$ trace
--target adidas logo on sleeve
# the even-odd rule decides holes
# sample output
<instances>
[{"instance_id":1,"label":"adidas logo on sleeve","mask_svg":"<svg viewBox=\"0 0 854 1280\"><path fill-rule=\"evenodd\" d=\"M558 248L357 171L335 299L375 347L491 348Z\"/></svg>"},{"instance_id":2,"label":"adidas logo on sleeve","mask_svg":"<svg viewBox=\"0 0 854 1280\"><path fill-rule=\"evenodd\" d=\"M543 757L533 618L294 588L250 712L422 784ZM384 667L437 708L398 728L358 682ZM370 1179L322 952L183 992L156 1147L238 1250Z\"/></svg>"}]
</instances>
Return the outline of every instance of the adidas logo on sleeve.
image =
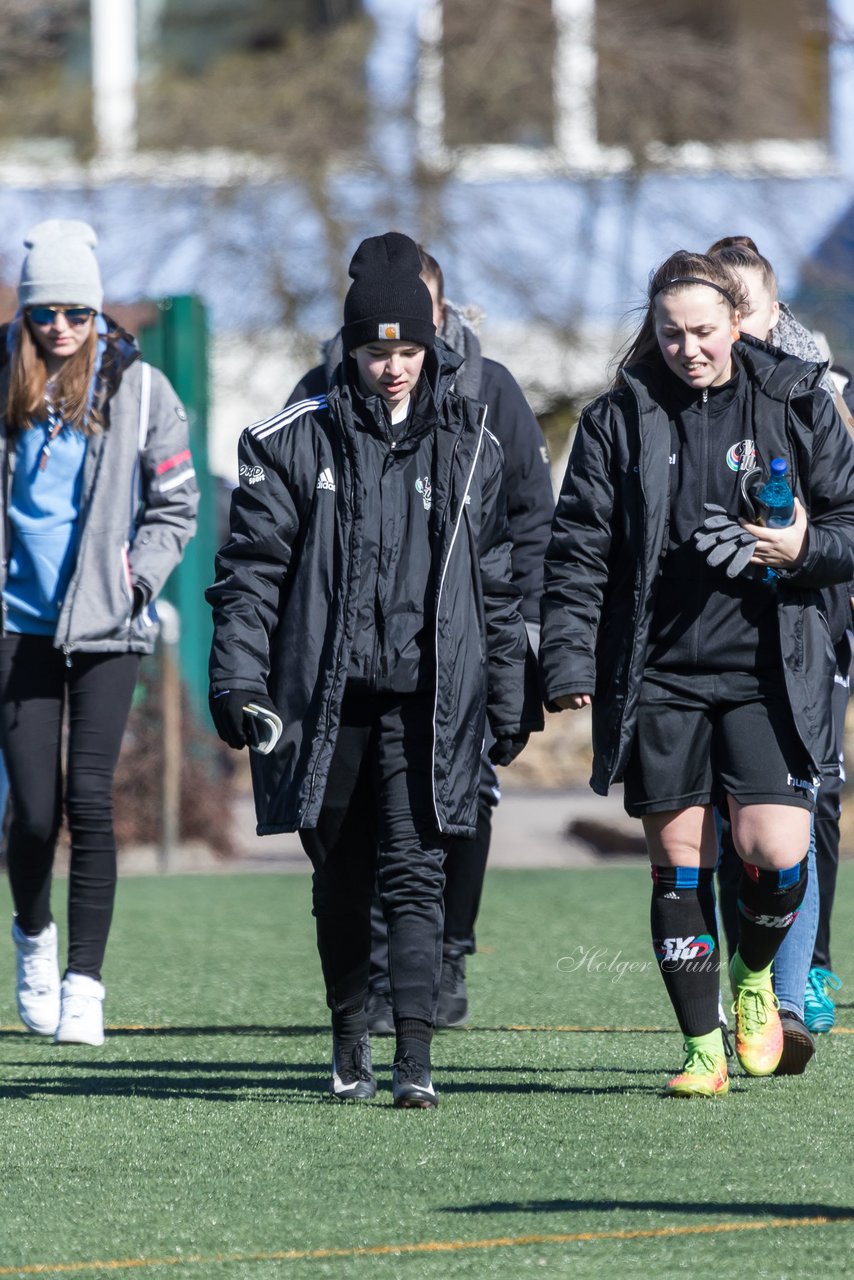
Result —
<instances>
[{"instance_id":1,"label":"adidas logo on sleeve","mask_svg":"<svg viewBox=\"0 0 854 1280\"><path fill-rule=\"evenodd\" d=\"M320 472L317 479L316 490L325 490L334 492L336 488L333 475L331 468L326 467Z\"/></svg>"}]
</instances>

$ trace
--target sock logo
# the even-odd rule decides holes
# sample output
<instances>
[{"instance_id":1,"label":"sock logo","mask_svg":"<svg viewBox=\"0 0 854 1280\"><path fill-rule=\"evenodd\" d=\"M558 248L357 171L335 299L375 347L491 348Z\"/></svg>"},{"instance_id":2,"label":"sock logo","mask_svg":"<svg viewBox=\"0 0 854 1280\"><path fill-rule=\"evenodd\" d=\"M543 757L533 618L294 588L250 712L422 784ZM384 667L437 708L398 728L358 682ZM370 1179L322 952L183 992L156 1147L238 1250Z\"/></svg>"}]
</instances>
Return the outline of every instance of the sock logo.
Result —
<instances>
[{"instance_id":1,"label":"sock logo","mask_svg":"<svg viewBox=\"0 0 854 1280\"><path fill-rule=\"evenodd\" d=\"M741 913L753 924L760 927L775 929L787 929L794 921L798 914L798 909L784 915L779 916L754 912L739 900L738 906Z\"/></svg>"},{"instance_id":2,"label":"sock logo","mask_svg":"<svg viewBox=\"0 0 854 1280\"><path fill-rule=\"evenodd\" d=\"M664 963L671 963L688 960L695 960L709 955L715 950L715 943L711 935L700 935L698 936L676 937L653 940L653 945L656 956Z\"/></svg>"}]
</instances>

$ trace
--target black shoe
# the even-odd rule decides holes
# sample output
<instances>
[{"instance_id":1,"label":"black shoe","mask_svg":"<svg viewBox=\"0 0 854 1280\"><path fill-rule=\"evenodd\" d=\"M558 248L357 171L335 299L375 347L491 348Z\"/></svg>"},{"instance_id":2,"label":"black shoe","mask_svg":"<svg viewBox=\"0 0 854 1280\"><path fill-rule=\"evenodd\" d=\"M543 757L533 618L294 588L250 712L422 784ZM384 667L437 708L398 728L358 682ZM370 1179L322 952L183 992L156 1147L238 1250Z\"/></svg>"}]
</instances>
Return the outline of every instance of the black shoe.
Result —
<instances>
[{"instance_id":1,"label":"black shoe","mask_svg":"<svg viewBox=\"0 0 854 1280\"><path fill-rule=\"evenodd\" d=\"M394 1032L394 1025L390 990L381 988L369 990L366 1005L367 1024L369 1032L377 1034L390 1034Z\"/></svg>"},{"instance_id":2,"label":"black shoe","mask_svg":"<svg viewBox=\"0 0 854 1280\"><path fill-rule=\"evenodd\" d=\"M469 1013L465 975L465 955L444 953L443 958L435 1027L447 1029L464 1025L468 1019Z\"/></svg>"},{"instance_id":3,"label":"black shoe","mask_svg":"<svg viewBox=\"0 0 854 1280\"><path fill-rule=\"evenodd\" d=\"M781 1008L779 1014L783 1032L783 1053L774 1075L794 1075L803 1073L807 1064L815 1052L815 1039L801 1018L793 1011Z\"/></svg>"},{"instance_id":4,"label":"black shoe","mask_svg":"<svg viewBox=\"0 0 854 1280\"><path fill-rule=\"evenodd\" d=\"M333 1057L330 1089L333 1097L341 1101L354 1100L366 1100L374 1098L377 1092L377 1081L372 1072L372 1060L370 1040L367 1032L353 1045L351 1050L342 1052L336 1037L333 1032Z\"/></svg>"},{"instance_id":5,"label":"black shoe","mask_svg":"<svg viewBox=\"0 0 854 1280\"><path fill-rule=\"evenodd\" d=\"M435 1109L438 1104L438 1096L432 1084L429 1066L423 1066L411 1054L405 1053L393 1065L393 1076L392 1089L394 1107L401 1108Z\"/></svg>"}]
</instances>

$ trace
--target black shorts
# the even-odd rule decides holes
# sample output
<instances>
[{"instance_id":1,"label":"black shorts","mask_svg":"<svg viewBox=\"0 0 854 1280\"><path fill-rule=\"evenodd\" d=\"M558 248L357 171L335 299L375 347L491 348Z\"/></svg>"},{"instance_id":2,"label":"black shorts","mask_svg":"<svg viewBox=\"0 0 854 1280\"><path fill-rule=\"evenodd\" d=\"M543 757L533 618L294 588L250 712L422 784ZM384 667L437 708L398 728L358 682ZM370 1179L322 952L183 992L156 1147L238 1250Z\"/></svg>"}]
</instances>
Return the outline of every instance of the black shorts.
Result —
<instances>
[{"instance_id":1,"label":"black shorts","mask_svg":"<svg viewBox=\"0 0 854 1280\"><path fill-rule=\"evenodd\" d=\"M624 804L631 816L682 809L690 806L722 803L727 794L742 804L773 803L814 810L815 784L811 762L798 734L781 677L745 672L703 673L647 670L643 677L634 742L624 777Z\"/></svg>"}]
</instances>

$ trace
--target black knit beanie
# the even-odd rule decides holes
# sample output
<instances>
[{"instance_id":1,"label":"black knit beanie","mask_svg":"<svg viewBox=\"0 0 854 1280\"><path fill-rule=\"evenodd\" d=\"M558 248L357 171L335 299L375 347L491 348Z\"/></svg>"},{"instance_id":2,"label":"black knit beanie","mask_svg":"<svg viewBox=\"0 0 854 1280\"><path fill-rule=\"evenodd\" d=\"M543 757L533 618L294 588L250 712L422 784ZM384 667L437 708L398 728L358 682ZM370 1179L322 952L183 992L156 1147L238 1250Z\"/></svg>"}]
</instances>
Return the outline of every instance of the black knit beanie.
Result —
<instances>
[{"instance_id":1,"label":"black knit beanie","mask_svg":"<svg viewBox=\"0 0 854 1280\"><path fill-rule=\"evenodd\" d=\"M384 235L367 238L358 247L349 265L349 274L353 281L345 298L342 337L345 352L379 340L396 340L419 344L429 348L433 346L436 332L432 317L433 307L429 289L420 277L421 259L415 242L402 233L390 232Z\"/></svg>"}]
</instances>

